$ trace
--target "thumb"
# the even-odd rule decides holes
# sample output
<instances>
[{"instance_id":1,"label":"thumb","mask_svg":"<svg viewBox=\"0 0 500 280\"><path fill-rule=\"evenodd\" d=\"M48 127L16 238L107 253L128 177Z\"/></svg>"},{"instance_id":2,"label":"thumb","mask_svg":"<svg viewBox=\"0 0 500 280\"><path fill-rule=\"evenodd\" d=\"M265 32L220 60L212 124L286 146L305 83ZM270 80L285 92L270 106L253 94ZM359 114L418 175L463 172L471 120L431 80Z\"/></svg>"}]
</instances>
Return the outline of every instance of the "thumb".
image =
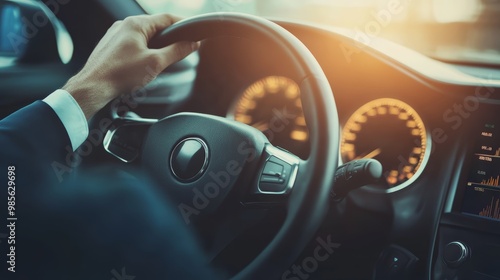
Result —
<instances>
[{"instance_id":1,"label":"thumb","mask_svg":"<svg viewBox=\"0 0 500 280\"><path fill-rule=\"evenodd\" d=\"M161 49L151 50L157 53L160 58L160 62L162 69L166 68L172 64L177 62L183 59L193 52L199 48L199 43L191 42L179 42Z\"/></svg>"}]
</instances>

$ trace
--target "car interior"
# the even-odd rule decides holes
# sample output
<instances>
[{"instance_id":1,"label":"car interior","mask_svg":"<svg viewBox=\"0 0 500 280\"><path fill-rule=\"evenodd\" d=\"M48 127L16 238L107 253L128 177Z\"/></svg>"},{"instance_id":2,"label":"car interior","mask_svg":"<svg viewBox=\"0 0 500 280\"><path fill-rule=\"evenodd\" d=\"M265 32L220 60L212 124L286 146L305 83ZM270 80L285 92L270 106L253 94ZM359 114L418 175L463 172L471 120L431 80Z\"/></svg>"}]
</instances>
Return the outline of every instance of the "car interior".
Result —
<instances>
[{"instance_id":1,"label":"car interior","mask_svg":"<svg viewBox=\"0 0 500 280\"><path fill-rule=\"evenodd\" d=\"M81 164L67 166L79 171L103 165L127 172L136 168L146 169L173 201L186 225L197 234L212 266L234 279L384 279L489 280L500 279L500 176L500 70L500 45L498 40L500 1L491 0L459 1L434 0L416 1L435 10L478 10L473 21L457 23L457 11L438 16L435 25L418 23L416 13L406 11L415 1L356 1L332 0L317 1L213 0L174 1L122 0L6 0L0 2L0 119L56 90L81 69L99 40L114 22L134 15L167 12L187 18L156 36L150 44L155 49L180 41L201 41L200 50L164 70L153 82L110 103L89 122L91 132L84 152L80 152ZM331 19L357 22L352 29L320 20ZM462 42L464 46L443 47L430 50L429 46ZM474 54L462 51L474 45ZM408 19L404 25L400 18L405 12ZM57 176L70 176L64 169ZM405 40L394 39L399 33Z\"/></svg>"}]
</instances>

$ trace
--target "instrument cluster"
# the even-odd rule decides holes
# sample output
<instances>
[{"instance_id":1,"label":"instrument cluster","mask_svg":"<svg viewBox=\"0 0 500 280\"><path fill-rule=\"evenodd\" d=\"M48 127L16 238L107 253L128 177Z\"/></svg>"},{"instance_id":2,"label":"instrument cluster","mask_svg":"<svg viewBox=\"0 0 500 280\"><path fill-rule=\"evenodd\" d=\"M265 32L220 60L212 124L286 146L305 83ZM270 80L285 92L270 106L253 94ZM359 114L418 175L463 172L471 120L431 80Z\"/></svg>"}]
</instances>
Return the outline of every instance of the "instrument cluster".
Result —
<instances>
[{"instance_id":1,"label":"instrument cluster","mask_svg":"<svg viewBox=\"0 0 500 280\"><path fill-rule=\"evenodd\" d=\"M424 122L415 109L401 100L389 98L383 98L370 101L355 110L343 125L340 150L343 163L359 159L376 159L383 165L383 175L379 183L373 187L385 191L399 190L409 184L423 169L430 151L428 135ZM299 87L296 82L288 78L279 76L270 76L259 80L247 87L240 95L229 110L228 117L256 128L264 133L273 145L282 147L303 158L307 158L309 151L309 136L306 121L303 113Z\"/></svg>"}]
</instances>

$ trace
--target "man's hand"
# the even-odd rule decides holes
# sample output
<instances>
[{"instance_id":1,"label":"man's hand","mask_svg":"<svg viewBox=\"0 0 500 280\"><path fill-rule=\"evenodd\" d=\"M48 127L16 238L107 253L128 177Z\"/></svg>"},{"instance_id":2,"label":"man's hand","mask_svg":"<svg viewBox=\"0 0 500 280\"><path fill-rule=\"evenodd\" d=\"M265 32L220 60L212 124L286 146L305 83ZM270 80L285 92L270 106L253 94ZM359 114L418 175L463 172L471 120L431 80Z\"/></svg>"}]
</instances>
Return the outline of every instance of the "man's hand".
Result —
<instances>
[{"instance_id":1,"label":"man's hand","mask_svg":"<svg viewBox=\"0 0 500 280\"><path fill-rule=\"evenodd\" d=\"M161 15L145 15L129 17L124 20L114 23L96 47L82 70L76 75L70 79L63 89L69 92L79 104L88 120L110 101L122 94L130 93L133 88L145 86L155 78L162 71L171 64L182 59L198 48L198 43L181 42L161 49L148 49L148 42L157 34L180 19L170 15L163 14ZM155 69L153 77L150 69Z\"/></svg>"}]
</instances>

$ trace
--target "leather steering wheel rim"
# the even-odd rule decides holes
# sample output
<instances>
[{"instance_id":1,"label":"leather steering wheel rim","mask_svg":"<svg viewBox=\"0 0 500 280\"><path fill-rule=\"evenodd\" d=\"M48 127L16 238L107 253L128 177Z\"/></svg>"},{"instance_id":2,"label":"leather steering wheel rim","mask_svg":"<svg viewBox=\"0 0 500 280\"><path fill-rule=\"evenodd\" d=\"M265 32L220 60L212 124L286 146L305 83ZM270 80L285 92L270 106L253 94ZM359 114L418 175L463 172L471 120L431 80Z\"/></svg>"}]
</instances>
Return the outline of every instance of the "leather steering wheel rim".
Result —
<instances>
[{"instance_id":1,"label":"leather steering wheel rim","mask_svg":"<svg viewBox=\"0 0 500 280\"><path fill-rule=\"evenodd\" d=\"M218 37L236 37L269 44L279 49L293 65L293 73L291 78L300 84L303 108L310 135L310 155L305 164L298 170L302 180L297 182L289 199L286 219L278 233L268 245L252 262L232 279L266 279L276 276L285 271L296 259L313 236L323 220L329 205L329 193L333 183L333 178L338 164L339 126L337 110L330 85L320 65L305 45L289 32L278 25L265 19L249 15L236 13L213 13L190 18L176 23L159 34L151 41L150 48L161 48L182 41L198 41Z\"/></svg>"}]
</instances>

